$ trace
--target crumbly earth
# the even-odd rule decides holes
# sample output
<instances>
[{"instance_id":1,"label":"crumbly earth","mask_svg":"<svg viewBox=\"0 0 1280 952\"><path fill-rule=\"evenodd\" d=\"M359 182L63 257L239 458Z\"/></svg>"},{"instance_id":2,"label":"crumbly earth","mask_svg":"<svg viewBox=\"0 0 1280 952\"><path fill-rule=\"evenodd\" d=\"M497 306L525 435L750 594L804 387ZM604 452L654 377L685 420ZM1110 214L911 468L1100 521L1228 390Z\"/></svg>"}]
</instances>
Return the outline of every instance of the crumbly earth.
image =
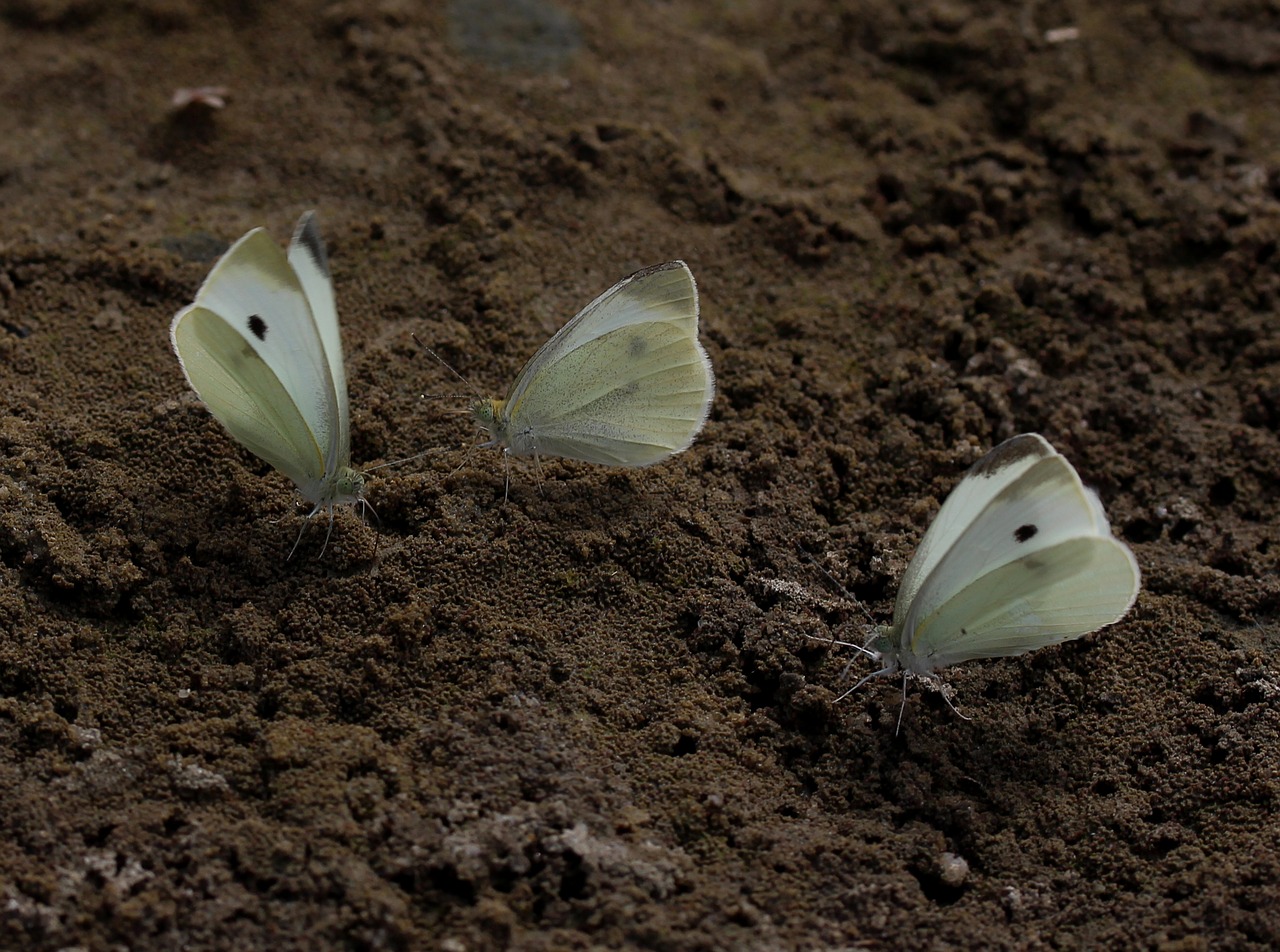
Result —
<instances>
[{"instance_id":1,"label":"crumbly earth","mask_svg":"<svg viewBox=\"0 0 1280 952\"><path fill-rule=\"evenodd\" d=\"M1280 15L1248 0L1045 4L989 0L599 4L581 0L216 3L211 0L0 0L0 947L19 949L735 949L1268 949L1280 946L1280 320ZM850 642L890 616L897 581L936 508L966 467L1002 438L1043 432L1098 491L1145 573L1137 608L1121 624L1068 645L945 671L957 712L929 685L911 685L900 733L898 682L874 682L838 703ZM353 462L363 467L423 452L419 461L370 472L371 524L342 511L329 539L315 526L287 561L301 518L289 482L236 445L190 394L168 344L167 326L232 239L261 224L282 242L304 209L318 208L334 272L351 382ZM709 425L693 449L655 468L631 472L555 461L505 468L463 415L473 393L414 341L430 346L479 392L499 396L535 348L597 293L635 269L679 256L694 269L719 388ZM175 89L225 86L226 108L170 106Z\"/></svg>"}]
</instances>

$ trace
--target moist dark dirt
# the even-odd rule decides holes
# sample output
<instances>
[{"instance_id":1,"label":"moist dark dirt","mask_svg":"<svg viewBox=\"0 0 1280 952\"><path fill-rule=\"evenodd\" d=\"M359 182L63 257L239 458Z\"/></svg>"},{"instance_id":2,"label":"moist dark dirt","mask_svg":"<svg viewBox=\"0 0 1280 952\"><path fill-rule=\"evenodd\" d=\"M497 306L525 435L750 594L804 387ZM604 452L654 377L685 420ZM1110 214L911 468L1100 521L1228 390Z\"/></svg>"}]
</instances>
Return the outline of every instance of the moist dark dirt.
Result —
<instances>
[{"instance_id":1,"label":"moist dark dirt","mask_svg":"<svg viewBox=\"0 0 1280 952\"><path fill-rule=\"evenodd\" d=\"M1269 949L1280 945L1280 528L1280 18L1257 3L766 2L752 3L215 3L196 0L0 0L0 945L16 949L997 949ZM849 642L890 617L897 582L932 515L965 468L997 442L1024 430L1044 433L1096 490L1145 573L1137 608L1120 624L1061 647L945 671L959 713L935 690L913 684L899 733L900 684L877 681L838 703ZM287 561L301 518L291 484L234 443L189 392L168 342L168 325L230 241L260 224L281 241L312 207L328 243L347 353L356 465L427 453L420 461L370 474L374 523L343 511L328 542L317 525ZM651 470L621 471L552 460L505 469L463 413L474 394L414 342L428 344L483 394L500 396L532 352L579 308L626 273L673 258L688 260L702 290L702 328L720 383L710 422L693 449ZM178 88L225 86L226 107L169 105Z\"/></svg>"}]
</instances>

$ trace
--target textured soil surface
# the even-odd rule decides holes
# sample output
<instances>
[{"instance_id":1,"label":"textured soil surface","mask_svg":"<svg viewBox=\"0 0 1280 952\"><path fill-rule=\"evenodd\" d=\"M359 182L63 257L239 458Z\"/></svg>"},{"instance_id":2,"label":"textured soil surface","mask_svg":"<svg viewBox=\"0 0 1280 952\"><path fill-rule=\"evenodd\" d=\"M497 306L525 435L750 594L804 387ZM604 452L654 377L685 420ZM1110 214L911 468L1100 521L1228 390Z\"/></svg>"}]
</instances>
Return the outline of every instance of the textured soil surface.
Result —
<instances>
[{"instance_id":1,"label":"textured soil surface","mask_svg":"<svg viewBox=\"0 0 1280 952\"><path fill-rule=\"evenodd\" d=\"M689 2L215 3L210 0L0 0L0 948L55 950L294 949L1272 949L1280 944L1280 110L1280 15L1257 2ZM946 670L958 714L938 691L913 683L899 733L900 682L879 680L838 703L850 642L890 617L898 580L931 517L966 467L1004 437L1043 432L1096 490L1145 573L1137 608L1119 625L1058 648ZM167 329L228 243L259 224L282 242L310 207L328 244L345 339L358 467L425 452L419 461L370 473L376 524L343 510L329 540L314 526L288 561L301 518L291 483L236 445L187 389ZM463 413L473 393L413 341L434 349L480 392L500 396L529 355L574 312L626 273L674 257L688 260L701 288L703 335L720 383L710 422L693 449L655 468L627 472L556 460L505 469ZM226 108L170 106L175 89L225 86Z\"/></svg>"}]
</instances>

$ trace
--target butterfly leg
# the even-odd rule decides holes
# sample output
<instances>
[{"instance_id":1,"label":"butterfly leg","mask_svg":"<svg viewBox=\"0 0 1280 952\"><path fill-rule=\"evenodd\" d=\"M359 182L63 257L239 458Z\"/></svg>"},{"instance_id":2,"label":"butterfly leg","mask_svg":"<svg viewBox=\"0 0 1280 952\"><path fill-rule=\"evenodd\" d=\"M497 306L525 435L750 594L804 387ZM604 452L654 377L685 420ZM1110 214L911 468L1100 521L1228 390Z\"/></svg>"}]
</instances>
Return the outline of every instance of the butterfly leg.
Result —
<instances>
[{"instance_id":1,"label":"butterfly leg","mask_svg":"<svg viewBox=\"0 0 1280 952\"><path fill-rule=\"evenodd\" d=\"M909 676L909 671L904 670L902 684L902 700L899 715L895 729L895 736L897 736L900 732L907 702L907 683Z\"/></svg>"},{"instance_id":2,"label":"butterfly leg","mask_svg":"<svg viewBox=\"0 0 1280 952\"><path fill-rule=\"evenodd\" d=\"M535 473L540 494L545 497L544 480L543 472L541 468L541 462L535 445L533 457Z\"/></svg>"},{"instance_id":3,"label":"butterfly leg","mask_svg":"<svg viewBox=\"0 0 1280 952\"><path fill-rule=\"evenodd\" d=\"M875 678L888 675L893 673L894 669L890 667L886 667L865 676L854 685L838 696L833 703L838 703L852 694L869 681Z\"/></svg>"},{"instance_id":4,"label":"butterfly leg","mask_svg":"<svg viewBox=\"0 0 1280 952\"><path fill-rule=\"evenodd\" d=\"M960 712L953 702L951 696L955 691L939 677L934 675L937 680L938 689L946 702L955 715L966 721L972 720Z\"/></svg>"},{"instance_id":5,"label":"butterfly leg","mask_svg":"<svg viewBox=\"0 0 1280 952\"><path fill-rule=\"evenodd\" d=\"M326 551L331 537L336 517L336 506L331 505L328 507L329 523L324 542L321 550L320 557L322 558Z\"/></svg>"},{"instance_id":6,"label":"butterfly leg","mask_svg":"<svg viewBox=\"0 0 1280 952\"><path fill-rule=\"evenodd\" d=\"M913 674L910 670L903 670L903 699L895 735L900 732L900 730L907 699L907 681L913 677L918 678L932 690L935 690L943 696L944 700L955 715L966 721L972 720L959 711L954 704L951 697L952 689L936 674Z\"/></svg>"},{"instance_id":7,"label":"butterfly leg","mask_svg":"<svg viewBox=\"0 0 1280 952\"><path fill-rule=\"evenodd\" d=\"M294 544L290 551L286 561L290 561L293 557L305 533L316 510L314 510L306 516L304 520Z\"/></svg>"},{"instance_id":8,"label":"butterfly leg","mask_svg":"<svg viewBox=\"0 0 1280 952\"><path fill-rule=\"evenodd\" d=\"M446 479L449 479L456 475L466 464L470 457L472 449L477 445L482 446L485 444L468 443L464 452L464 456L457 466L449 473Z\"/></svg>"},{"instance_id":9,"label":"butterfly leg","mask_svg":"<svg viewBox=\"0 0 1280 952\"><path fill-rule=\"evenodd\" d=\"M362 495L357 501L361 508L361 520L367 525L367 515L371 513L375 521L375 544L373 556L373 560L376 564L380 540L380 518L370 503Z\"/></svg>"},{"instance_id":10,"label":"butterfly leg","mask_svg":"<svg viewBox=\"0 0 1280 952\"><path fill-rule=\"evenodd\" d=\"M832 643L853 649L861 655L865 656L875 661L881 661L883 657L882 653L869 647L879 636L879 632L874 629L867 641L861 645L849 642L839 641L832 638ZM848 676L848 671L857 659L857 656L847 663L841 674L842 679ZM888 667L869 676L873 677L893 672L894 668Z\"/></svg>"}]
</instances>

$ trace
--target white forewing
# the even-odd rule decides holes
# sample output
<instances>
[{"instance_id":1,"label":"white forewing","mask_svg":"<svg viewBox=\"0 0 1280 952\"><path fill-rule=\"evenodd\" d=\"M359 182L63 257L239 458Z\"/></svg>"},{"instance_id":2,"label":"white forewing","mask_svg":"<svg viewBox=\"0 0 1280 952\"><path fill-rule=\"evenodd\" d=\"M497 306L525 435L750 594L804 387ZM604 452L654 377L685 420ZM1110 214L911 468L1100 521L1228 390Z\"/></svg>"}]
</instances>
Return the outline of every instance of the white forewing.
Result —
<instances>
[{"instance_id":1,"label":"white forewing","mask_svg":"<svg viewBox=\"0 0 1280 952\"><path fill-rule=\"evenodd\" d=\"M304 416L273 370L221 314L194 304L179 313L171 328L171 339L189 383L213 415L241 444L291 479L310 498L311 490L322 480L325 470L324 454Z\"/></svg>"},{"instance_id":2,"label":"white forewing","mask_svg":"<svg viewBox=\"0 0 1280 952\"><path fill-rule=\"evenodd\" d=\"M566 356L579 348L597 341L618 329L649 323L662 323L670 325L684 336L696 339L698 315L697 293L691 273L683 261L674 261L640 271L621 280L590 303L561 328L527 363L512 386L507 397L508 403L518 402L542 370L553 367Z\"/></svg>"},{"instance_id":3,"label":"white forewing","mask_svg":"<svg viewBox=\"0 0 1280 952\"><path fill-rule=\"evenodd\" d=\"M327 456L328 463L345 464L349 453L349 411L344 359L333 287L326 251L315 223L315 212L307 212L299 219L288 250L288 260L302 288L327 361L336 411L333 418L338 423L330 435ZM322 431L316 430L318 438Z\"/></svg>"},{"instance_id":4,"label":"white forewing","mask_svg":"<svg viewBox=\"0 0 1280 952\"><path fill-rule=\"evenodd\" d=\"M904 634L913 630L920 637L919 620L927 618L944 602L961 589L1007 563L1049 549L1068 538L1097 535L1096 509L1090 503L1088 494L1065 459L1055 455L1038 460L988 499L983 492L993 484L985 475L966 476L958 488L982 479L981 491L968 494L968 521L955 527L950 543L940 552L912 598L905 614Z\"/></svg>"},{"instance_id":5,"label":"white forewing","mask_svg":"<svg viewBox=\"0 0 1280 952\"><path fill-rule=\"evenodd\" d=\"M1039 434L1026 434L1007 441L994 448L972 466L945 500L913 555L899 587L894 617L895 627L904 620L903 616L915 599L923 581L954 546L958 538L975 520L975 514L985 509L988 503L1038 461L1057 452Z\"/></svg>"},{"instance_id":6,"label":"white forewing","mask_svg":"<svg viewBox=\"0 0 1280 952\"><path fill-rule=\"evenodd\" d=\"M349 436L345 379L335 305L325 254L311 212L300 219L288 255L261 228L252 230L233 245L215 265L192 303L177 314L171 326L171 340L190 384L211 412L240 443L289 477L317 508L358 496L363 479L349 469Z\"/></svg>"},{"instance_id":7,"label":"white forewing","mask_svg":"<svg viewBox=\"0 0 1280 952\"><path fill-rule=\"evenodd\" d=\"M589 304L544 345L520 372L505 401L493 406L492 441L519 455L559 456L609 465L647 466L687 448L706 421L715 389L709 358L698 340L698 297L692 274L681 260L644 270L624 279Z\"/></svg>"},{"instance_id":8,"label":"white forewing","mask_svg":"<svg viewBox=\"0 0 1280 952\"><path fill-rule=\"evenodd\" d=\"M323 452L328 446L331 427L336 418L337 400L324 342L310 308L305 290L281 248L261 229L254 229L238 241L218 262L199 291L191 308L201 307L225 320L273 371L311 429ZM181 311L174 324L183 319ZM199 394L196 380L191 382Z\"/></svg>"},{"instance_id":9,"label":"white forewing","mask_svg":"<svg viewBox=\"0 0 1280 952\"><path fill-rule=\"evenodd\" d=\"M942 507L908 569L895 606L894 623L882 647L892 664L920 674L973 658L1014 655L1079 636L1120 619L1134 603L1139 584L1139 570L1130 550L1112 535L1099 499L1082 484L1073 467L1040 436L1026 433L1003 443L972 467Z\"/></svg>"}]
</instances>

